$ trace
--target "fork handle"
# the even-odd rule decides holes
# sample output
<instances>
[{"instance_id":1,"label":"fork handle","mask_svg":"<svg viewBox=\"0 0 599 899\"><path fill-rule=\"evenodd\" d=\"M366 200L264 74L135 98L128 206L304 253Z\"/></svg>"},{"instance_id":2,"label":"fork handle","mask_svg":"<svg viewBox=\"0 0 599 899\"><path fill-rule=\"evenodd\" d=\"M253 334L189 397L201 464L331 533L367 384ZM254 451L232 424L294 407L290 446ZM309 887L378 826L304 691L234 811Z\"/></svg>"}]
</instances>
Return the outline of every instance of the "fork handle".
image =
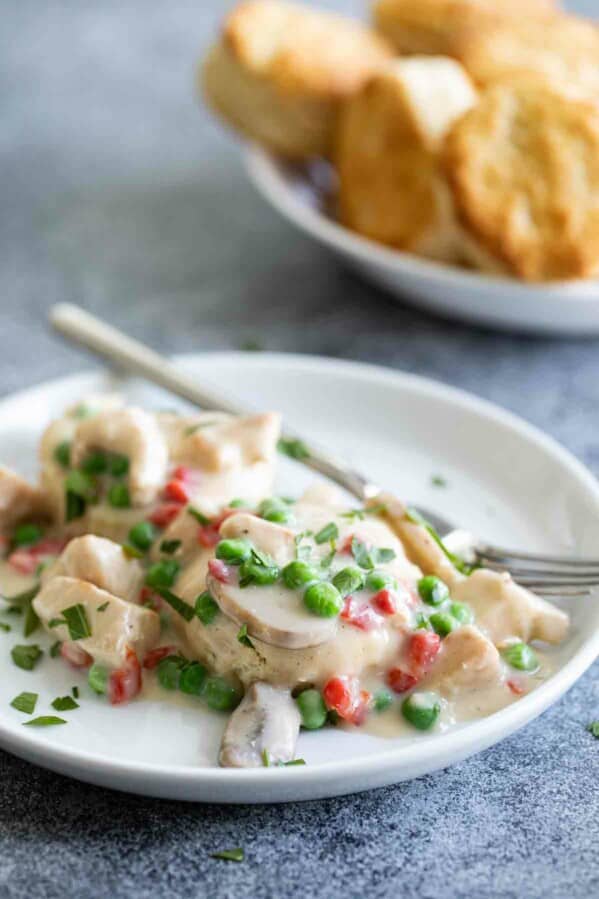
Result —
<instances>
[{"instance_id":1,"label":"fork handle","mask_svg":"<svg viewBox=\"0 0 599 899\"><path fill-rule=\"evenodd\" d=\"M140 376L199 407L206 410L222 411L235 415L242 415L256 411L241 406L227 396L209 387L199 386L196 379L184 373L167 358L75 305L62 303L53 306L50 312L50 321L54 329L68 339L92 352L120 370L132 375ZM335 482L362 502L374 496L379 492L379 488L358 472L345 465L342 461L291 431L283 428L282 441L299 442L306 452L298 461Z\"/></svg>"}]
</instances>

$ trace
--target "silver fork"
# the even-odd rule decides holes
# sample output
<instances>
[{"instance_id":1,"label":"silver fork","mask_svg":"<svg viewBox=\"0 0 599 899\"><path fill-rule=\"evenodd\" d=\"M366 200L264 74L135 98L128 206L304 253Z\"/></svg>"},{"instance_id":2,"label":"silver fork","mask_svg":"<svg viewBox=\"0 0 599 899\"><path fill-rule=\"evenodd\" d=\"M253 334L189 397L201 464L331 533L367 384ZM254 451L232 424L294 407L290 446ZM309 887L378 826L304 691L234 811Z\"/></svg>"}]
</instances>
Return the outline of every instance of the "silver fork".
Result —
<instances>
[{"instance_id":1,"label":"silver fork","mask_svg":"<svg viewBox=\"0 0 599 899\"><path fill-rule=\"evenodd\" d=\"M56 330L71 341L84 347L125 373L140 376L203 409L223 411L236 415L246 414L250 411L214 389L198 386L195 379L184 373L166 358L74 305L58 304L51 309L50 320ZM576 597L588 594L599 582L599 560L523 553L505 549L481 542L431 511L421 507L416 509L439 534L448 550L464 557L473 563L499 571L509 571L519 583L540 594L561 597ZM380 492L380 487L335 456L284 427L281 440L289 455L338 484L361 502L369 501Z\"/></svg>"}]
</instances>

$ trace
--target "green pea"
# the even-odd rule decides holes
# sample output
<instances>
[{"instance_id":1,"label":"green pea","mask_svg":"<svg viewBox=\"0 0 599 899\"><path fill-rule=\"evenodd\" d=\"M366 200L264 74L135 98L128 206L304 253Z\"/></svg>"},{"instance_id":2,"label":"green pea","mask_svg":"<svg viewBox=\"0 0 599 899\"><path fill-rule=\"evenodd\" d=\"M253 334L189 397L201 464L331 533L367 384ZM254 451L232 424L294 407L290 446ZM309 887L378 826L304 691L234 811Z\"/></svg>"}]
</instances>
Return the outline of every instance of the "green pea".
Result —
<instances>
[{"instance_id":1,"label":"green pea","mask_svg":"<svg viewBox=\"0 0 599 899\"><path fill-rule=\"evenodd\" d=\"M323 727L327 719L327 709L320 692L315 689L306 689L295 699L300 713L302 726L306 729L311 730L315 730Z\"/></svg>"},{"instance_id":2,"label":"green pea","mask_svg":"<svg viewBox=\"0 0 599 899\"><path fill-rule=\"evenodd\" d=\"M502 654L506 662L512 667L522 671L531 672L539 669L539 663L537 655L529 645L523 642L517 642L506 647L502 650Z\"/></svg>"},{"instance_id":3,"label":"green pea","mask_svg":"<svg viewBox=\"0 0 599 899\"><path fill-rule=\"evenodd\" d=\"M174 690L178 688L182 670L186 664L186 660L180 656L172 655L161 660L157 667L157 674L159 682L165 689Z\"/></svg>"},{"instance_id":4,"label":"green pea","mask_svg":"<svg viewBox=\"0 0 599 899\"><path fill-rule=\"evenodd\" d=\"M439 578L433 575L429 575L420 579L417 586L420 597L426 603L430 605L437 606L446 601L449 597L449 590L445 583Z\"/></svg>"},{"instance_id":5,"label":"green pea","mask_svg":"<svg viewBox=\"0 0 599 899\"><path fill-rule=\"evenodd\" d=\"M429 616L429 621L436 633L442 638L446 636L459 626L459 622L450 614L445 612L435 612Z\"/></svg>"},{"instance_id":6,"label":"green pea","mask_svg":"<svg viewBox=\"0 0 599 899\"><path fill-rule=\"evenodd\" d=\"M264 519L276 523L285 523L289 521L291 517L291 513L286 502L278 497L273 497L264 500L258 507L258 515Z\"/></svg>"},{"instance_id":7,"label":"green pea","mask_svg":"<svg viewBox=\"0 0 599 899\"><path fill-rule=\"evenodd\" d=\"M66 491L86 500L95 498L96 494L96 486L94 481L90 476L83 472L78 470L74 470L69 473L65 479L64 485Z\"/></svg>"},{"instance_id":8,"label":"green pea","mask_svg":"<svg viewBox=\"0 0 599 899\"><path fill-rule=\"evenodd\" d=\"M219 542L216 548L216 558L233 565L240 565L251 557L251 546L247 540L241 539L226 539Z\"/></svg>"},{"instance_id":9,"label":"green pea","mask_svg":"<svg viewBox=\"0 0 599 899\"><path fill-rule=\"evenodd\" d=\"M304 561L296 560L287 564L282 571L282 577L286 587L289 589L297 589L306 585L313 581L318 580L319 574L314 568Z\"/></svg>"},{"instance_id":10,"label":"green pea","mask_svg":"<svg viewBox=\"0 0 599 899\"><path fill-rule=\"evenodd\" d=\"M202 693L207 673L205 667L197 662L192 662L184 667L180 674L179 685L179 689L184 693L198 696Z\"/></svg>"},{"instance_id":11,"label":"green pea","mask_svg":"<svg viewBox=\"0 0 599 899\"><path fill-rule=\"evenodd\" d=\"M206 679L203 688L202 695L207 704L211 709L219 711L226 711L234 709L238 704L241 698L238 691L234 687L221 677L217 676L211 676Z\"/></svg>"},{"instance_id":12,"label":"green pea","mask_svg":"<svg viewBox=\"0 0 599 899\"><path fill-rule=\"evenodd\" d=\"M130 465L128 456L118 454L112 454L108 460L108 472L114 477L122 477L128 474Z\"/></svg>"},{"instance_id":13,"label":"green pea","mask_svg":"<svg viewBox=\"0 0 599 899\"><path fill-rule=\"evenodd\" d=\"M397 587L397 583L396 578L384 571L377 570L368 574L366 581L366 585L368 589L377 592L385 588L394 589Z\"/></svg>"},{"instance_id":14,"label":"green pea","mask_svg":"<svg viewBox=\"0 0 599 899\"><path fill-rule=\"evenodd\" d=\"M466 625L473 623L474 617L472 611L467 605L457 602L452 602L449 607L449 612L455 620L456 619L460 624Z\"/></svg>"},{"instance_id":15,"label":"green pea","mask_svg":"<svg viewBox=\"0 0 599 899\"><path fill-rule=\"evenodd\" d=\"M364 585L365 579L363 571L359 568L355 566L348 566L338 571L332 579L332 583L343 597L361 589Z\"/></svg>"},{"instance_id":16,"label":"green pea","mask_svg":"<svg viewBox=\"0 0 599 899\"><path fill-rule=\"evenodd\" d=\"M339 614L343 606L343 600L341 595L334 585L324 582L313 584L307 588L304 594L304 602L307 608L313 613L322 617L333 617Z\"/></svg>"},{"instance_id":17,"label":"green pea","mask_svg":"<svg viewBox=\"0 0 599 899\"><path fill-rule=\"evenodd\" d=\"M15 546L28 546L36 543L43 537L43 530L38 526L34 524L23 524L16 527L13 536L13 542Z\"/></svg>"},{"instance_id":18,"label":"green pea","mask_svg":"<svg viewBox=\"0 0 599 899\"><path fill-rule=\"evenodd\" d=\"M383 689L377 692L374 696L374 710L379 713L385 711L392 703L393 699L392 694L388 691Z\"/></svg>"},{"instance_id":19,"label":"green pea","mask_svg":"<svg viewBox=\"0 0 599 899\"><path fill-rule=\"evenodd\" d=\"M88 674L88 684L93 691L99 694L106 694L108 683L108 673L106 669L95 662L90 668Z\"/></svg>"},{"instance_id":20,"label":"green pea","mask_svg":"<svg viewBox=\"0 0 599 899\"><path fill-rule=\"evenodd\" d=\"M441 708L440 703L436 694L431 692L416 692L407 697L402 704L401 709L403 717L418 730L429 730L436 722L440 714Z\"/></svg>"},{"instance_id":21,"label":"green pea","mask_svg":"<svg viewBox=\"0 0 599 899\"><path fill-rule=\"evenodd\" d=\"M142 521L135 525L131 529L128 536L129 542L136 548L145 552L151 547L156 535L156 529L152 523L147 521Z\"/></svg>"},{"instance_id":22,"label":"green pea","mask_svg":"<svg viewBox=\"0 0 599 899\"><path fill-rule=\"evenodd\" d=\"M154 588L169 588L173 586L180 569L180 565L176 560L170 559L165 559L153 564L147 571L145 582L147 586Z\"/></svg>"},{"instance_id":23,"label":"green pea","mask_svg":"<svg viewBox=\"0 0 599 899\"><path fill-rule=\"evenodd\" d=\"M81 470L87 474L92 475L97 475L105 473L107 469L107 454L101 451L97 451L89 454L83 461L81 465Z\"/></svg>"},{"instance_id":24,"label":"green pea","mask_svg":"<svg viewBox=\"0 0 599 899\"><path fill-rule=\"evenodd\" d=\"M207 590L197 597L195 604L195 615L201 620L204 625L210 625L218 614L219 608L212 596Z\"/></svg>"},{"instance_id":25,"label":"green pea","mask_svg":"<svg viewBox=\"0 0 599 899\"><path fill-rule=\"evenodd\" d=\"M264 565L251 559L240 565L240 586L244 587L253 584L264 586L273 584L278 580L280 573L279 567L275 565Z\"/></svg>"},{"instance_id":26,"label":"green pea","mask_svg":"<svg viewBox=\"0 0 599 899\"><path fill-rule=\"evenodd\" d=\"M107 498L110 505L115 508L129 508L131 504L130 501L130 497L128 487L124 484L113 484L109 489Z\"/></svg>"},{"instance_id":27,"label":"green pea","mask_svg":"<svg viewBox=\"0 0 599 899\"><path fill-rule=\"evenodd\" d=\"M54 449L53 455L56 462L62 467L66 469L70 466L70 461L71 443L65 440L58 444Z\"/></svg>"}]
</instances>

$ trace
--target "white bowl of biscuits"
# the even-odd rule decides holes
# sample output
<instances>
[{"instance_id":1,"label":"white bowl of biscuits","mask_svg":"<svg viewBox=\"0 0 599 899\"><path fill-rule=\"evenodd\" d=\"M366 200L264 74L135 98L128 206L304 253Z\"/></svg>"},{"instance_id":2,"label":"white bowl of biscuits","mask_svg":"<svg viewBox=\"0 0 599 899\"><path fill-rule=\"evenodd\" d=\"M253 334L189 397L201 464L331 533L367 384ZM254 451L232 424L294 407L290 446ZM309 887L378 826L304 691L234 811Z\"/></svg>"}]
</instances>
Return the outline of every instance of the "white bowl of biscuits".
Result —
<instances>
[{"instance_id":1,"label":"white bowl of biscuits","mask_svg":"<svg viewBox=\"0 0 599 899\"><path fill-rule=\"evenodd\" d=\"M511 329L587 335L599 333L599 26L559 11L550 0L504 0L499 13L493 0L378 0L373 7L373 26L281 0L245 0L230 13L201 70L204 97L217 114L253 143L247 155L249 173L264 197L290 221L344 257L350 265L395 294L448 315Z\"/></svg>"}]
</instances>

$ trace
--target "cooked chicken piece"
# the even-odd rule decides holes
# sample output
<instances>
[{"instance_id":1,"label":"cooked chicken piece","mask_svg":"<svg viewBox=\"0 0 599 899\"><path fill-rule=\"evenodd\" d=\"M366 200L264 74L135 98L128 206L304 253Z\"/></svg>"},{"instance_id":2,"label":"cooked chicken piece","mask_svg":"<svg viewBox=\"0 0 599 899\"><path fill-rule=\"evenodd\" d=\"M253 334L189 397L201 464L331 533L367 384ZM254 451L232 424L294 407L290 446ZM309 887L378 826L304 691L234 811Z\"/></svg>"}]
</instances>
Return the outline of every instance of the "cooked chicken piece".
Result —
<instances>
[{"instance_id":1,"label":"cooked chicken piece","mask_svg":"<svg viewBox=\"0 0 599 899\"><path fill-rule=\"evenodd\" d=\"M160 548L163 541L180 541L180 546L172 553L172 557L180 561L189 561L193 556L204 548L199 540L199 535L203 526L197 520L189 511L189 507L185 506L182 510L167 528L163 531L155 542L150 552L151 558L156 561L163 557Z\"/></svg>"},{"instance_id":2,"label":"cooked chicken piece","mask_svg":"<svg viewBox=\"0 0 599 899\"><path fill-rule=\"evenodd\" d=\"M262 551L270 555L279 566L283 566L294 559L296 554L295 534L291 529L260 518L255 515L242 512L229 517L223 523L220 529L221 538L239 538L248 540Z\"/></svg>"},{"instance_id":3,"label":"cooked chicken piece","mask_svg":"<svg viewBox=\"0 0 599 899\"><path fill-rule=\"evenodd\" d=\"M192 415L179 414L175 411L156 412L156 420L163 433L168 445L170 455L174 458L182 441L196 431L215 424L220 424L231 420L232 416L226 413L216 412L199 413Z\"/></svg>"},{"instance_id":4,"label":"cooked chicken piece","mask_svg":"<svg viewBox=\"0 0 599 899\"><path fill-rule=\"evenodd\" d=\"M44 571L41 579L44 584L53 578L65 576L89 582L99 588L129 601L135 601L143 583L144 573L139 561L125 557L122 546L108 539L92 535L87 535L71 540L62 553L52 566Z\"/></svg>"},{"instance_id":5,"label":"cooked chicken piece","mask_svg":"<svg viewBox=\"0 0 599 899\"><path fill-rule=\"evenodd\" d=\"M514 582L509 574L479 569L453 588L452 596L455 600L467 603L472 607L478 624L496 645L500 646L511 638L517 637L526 642L537 639L552 643L560 643L568 633L569 619L566 613Z\"/></svg>"},{"instance_id":6,"label":"cooked chicken piece","mask_svg":"<svg viewBox=\"0 0 599 899\"><path fill-rule=\"evenodd\" d=\"M77 468L91 451L99 449L126 455L129 460L129 489L131 501L134 506L143 506L152 502L165 482L168 463L168 451L166 442L154 416L138 408L129 408L105 411L81 422L76 431L71 452L72 464Z\"/></svg>"},{"instance_id":7,"label":"cooked chicken piece","mask_svg":"<svg viewBox=\"0 0 599 899\"><path fill-rule=\"evenodd\" d=\"M124 404L123 398L120 394L112 393L95 393L87 395L76 403L68 407L65 411L64 415L75 420L79 420L92 417L98 413L122 408Z\"/></svg>"},{"instance_id":8,"label":"cooked chicken piece","mask_svg":"<svg viewBox=\"0 0 599 899\"><path fill-rule=\"evenodd\" d=\"M233 468L242 468L260 462L269 462L273 460L280 431L280 416L274 412L240 418L234 418L196 429L191 433L183 434L178 446L173 449L174 460L211 472L220 472Z\"/></svg>"},{"instance_id":9,"label":"cooked chicken piece","mask_svg":"<svg viewBox=\"0 0 599 899\"><path fill-rule=\"evenodd\" d=\"M91 635L75 641L80 648L90 654L99 663L116 669L125 663L128 649L132 649L140 660L158 641L160 634L160 620L158 614L146 608L126 601L86 581L70 577L57 576L52 578L42 589L33 602L34 609L44 626L59 641L70 641L72 637L66 624L60 624L50 627L50 621L62 618L65 610L79 603L83 606Z\"/></svg>"},{"instance_id":10,"label":"cooked chicken piece","mask_svg":"<svg viewBox=\"0 0 599 899\"><path fill-rule=\"evenodd\" d=\"M424 687L437 690L444 695L451 696L460 691L481 689L500 682L502 675L501 663L499 653L491 641L480 632L477 627L469 625L460 628L452 632L443 640L440 652L431 670L423 682Z\"/></svg>"},{"instance_id":11,"label":"cooked chicken piece","mask_svg":"<svg viewBox=\"0 0 599 899\"><path fill-rule=\"evenodd\" d=\"M244 698L229 720L222 740L219 758L220 766L243 768L262 767L266 756L271 764L283 763L293 759L300 727L300 716L297 706L288 690L274 687L266 683L255 683L247 691Z\"/></svg>"},{"instance_id":12,"label":"cooked chicken piece","mask_svg":"<svg viewBox=\"0 0 599 899\"><path fill-rule=\"evenodd\" d=\"M23 478L7 468L0 466L0 534L9 534L13 527L20 522L28 519L35 520L46 520L50 515L50 508L47 495L43 490L30 484Z\"/></svg>"},{"instance_id":13,"label":"cooked chicken piece","mask_svg":"<svg viewBox=\"0 0 599 899\"><path fill-rule=\"evenodd\" d=\"M128 536L132 527L145 519L150 513L152 507L142 508L115 508L105 501L97 504L88 505L86 513L83 519L83 533L92 533L121 544L128 542ZM71 523L76 525L79 519Z\"/></svg>"}]
</instances>

